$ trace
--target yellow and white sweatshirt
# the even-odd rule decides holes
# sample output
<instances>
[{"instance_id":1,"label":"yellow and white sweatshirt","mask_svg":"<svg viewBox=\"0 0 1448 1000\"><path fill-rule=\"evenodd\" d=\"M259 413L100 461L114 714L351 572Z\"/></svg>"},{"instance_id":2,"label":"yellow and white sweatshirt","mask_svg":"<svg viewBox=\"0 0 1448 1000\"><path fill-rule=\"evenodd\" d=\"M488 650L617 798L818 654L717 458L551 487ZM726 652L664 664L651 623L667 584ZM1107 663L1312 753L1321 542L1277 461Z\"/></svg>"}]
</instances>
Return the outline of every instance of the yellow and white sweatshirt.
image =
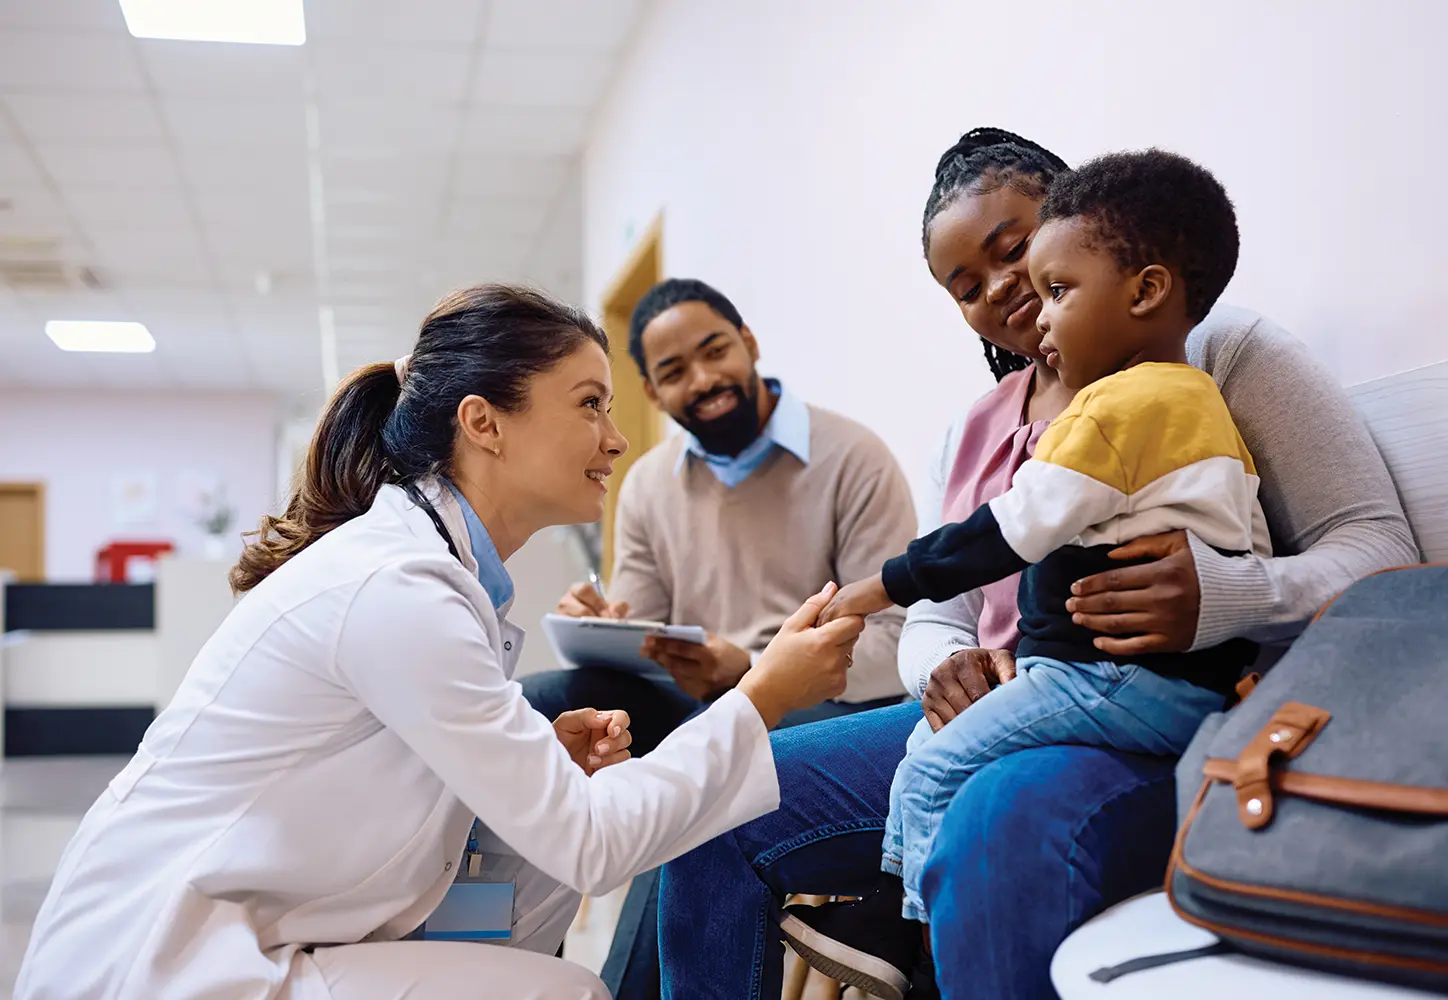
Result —
<instances>
[{"instance_id":1,"label":"yellow and white sweatshirt","mask_svg":"<svg viewBox=\"0 0 1448 1000\"><path fill-rule=\"evenodd\" d=\"M1024 569L1018 600L1022 640L1016 654L1086 662L1110 658L1092 646L1093 633L1073 623L1064 606L1075 580L1125 564L1107 558L1112 549L1138 537L1185 529L1222 553L1270 554L1270 540L1257 496L1258 480L1254 463L1211 376L1185 364L1145 363L1104 378L1082 390L1042 436L1032 457L1016 472L1011 489L979 508L969 519L943 527L912 542L904 555L888 561L882 574L886 588L895 603L908 605L922 599L944 601ZM1228 691L1254 652L1250 643L1230 643L1195 653L1122 658L1215 689Z\"/></svg>"}]
</instances>

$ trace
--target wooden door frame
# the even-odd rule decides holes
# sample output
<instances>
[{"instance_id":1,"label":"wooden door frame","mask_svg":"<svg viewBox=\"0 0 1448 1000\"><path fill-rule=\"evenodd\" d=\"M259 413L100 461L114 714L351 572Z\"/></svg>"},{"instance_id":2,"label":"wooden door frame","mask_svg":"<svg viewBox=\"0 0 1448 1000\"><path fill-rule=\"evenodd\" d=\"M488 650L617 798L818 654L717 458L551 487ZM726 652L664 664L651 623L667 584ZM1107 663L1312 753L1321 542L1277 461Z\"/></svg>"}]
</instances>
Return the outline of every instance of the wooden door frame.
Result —
<instances>
[{"instance_id":1,"label":"wooden door frame","mask_svg":"<svg viewBox=\"0 0 1448 1000\"><path fill-rule=\"evenodd\" d=\"M629 324L634 308L641 297L664 278L662 247L662 214L652 220L624 261L601 297L601 314L605 331L609 337L614 396L614 414L621 431L629 438L629 451L615 462L606 500L603 527L602 567L605 579L611 578L614 552L614 522L619 489L632 463L661 440L663 428L660 415L645 393L643 378L628 351Z\"/></svg>"},{"instance_id":2,"label":"wooden door frame","mask_svg":"<svg viewBox=\"0 0 1448 1000\"><path fill-rule=\"evenodd\" d=\"M34 496L38 502L38 525L37 548L39 565L37 578L32 581L19 581L23 582L43 582L46 574L46 487L44 482L0 481L0 493L7 493L11 492Z\"/></svg>"}]
</instances>

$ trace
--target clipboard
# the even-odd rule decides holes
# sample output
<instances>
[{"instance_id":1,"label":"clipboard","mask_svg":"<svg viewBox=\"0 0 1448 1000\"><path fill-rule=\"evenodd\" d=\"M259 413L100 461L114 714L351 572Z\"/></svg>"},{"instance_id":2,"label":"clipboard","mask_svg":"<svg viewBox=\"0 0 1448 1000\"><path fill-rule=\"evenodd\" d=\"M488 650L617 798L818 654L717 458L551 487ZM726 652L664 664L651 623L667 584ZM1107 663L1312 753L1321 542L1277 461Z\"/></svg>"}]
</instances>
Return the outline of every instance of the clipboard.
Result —
<instances>
[{"instance_id":1,"label":"clipboard","mask_svg":"<svg viewBox=\"0 0 1448 1000\"><path fill-rule=\"evenodd\" d=\"M542 620L543 628L560 662L571 668L603 667L631 672L655 678L669 678L669 674L656 663L640 654L640 648L646 638L657 636L700 645L707 641L706 630L699 626L680 626L651 621L610 619L586 617L577 618L548 613Z\"/></svg>"}]
</instances>

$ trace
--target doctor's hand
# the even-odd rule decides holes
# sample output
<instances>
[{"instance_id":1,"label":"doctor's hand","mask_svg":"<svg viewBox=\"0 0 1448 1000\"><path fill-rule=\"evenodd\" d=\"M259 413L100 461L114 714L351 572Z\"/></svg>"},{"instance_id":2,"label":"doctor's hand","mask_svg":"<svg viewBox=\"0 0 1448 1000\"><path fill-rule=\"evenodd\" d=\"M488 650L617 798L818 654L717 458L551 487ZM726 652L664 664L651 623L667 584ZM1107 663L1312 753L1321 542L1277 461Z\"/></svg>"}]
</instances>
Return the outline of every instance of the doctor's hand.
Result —
<instances>
[{"instance_id":1,"label":"doctor's hand","mask_svg":"<svg viewBox=\"0 0 1448 1000\"><path fill-rule=\"evenodd\" d=\"M819 627L813 626L821 611L836 593L837 587L832 583L810 599L786 621L754 666L741 679L737 688L752 700L767 728L773 728L790 712L810 707L844 692L856 642L865 627L864 618L857 616L841 617Z\"/></svg>"},{"instance_id":2,"label":"doctor's hand","mask_svg":"<svg viewBox=\"0 0 1448 1000\"><path fill-rule=\"evenodd\" d=\"M601 596L590 582L581 582L573 585L557 604L554 613L569 617L598 617L616 619L627 618L631 607L626 601L608 602Z\"/></svg>"},{"instance_id":3,"label":"doctor's hand","mask_svg":"<svg viewBox=\"0 0 1448 1000\"><path fill-rule=\"evenodd\" d=\"M851 616L868 616L895 606L886 591L880 573L872 577L847 585L839 590L820 613L816 624L824 625L836 619Z\"/></svg>"},{"instance_id":4,"label":"doctor's hand","mask_svg":"<svg viewBox=\"0 0 1448 1000\"><path fill-rule=\"evenodd\" d=\"M702 645L659 637L646 638L641 648L641 655L653 660L669 672L681 689L695 699L704 700L733 688L750 668L752 654L717 635L710 634Z\"/></svg>"},{"instance_id":5,"label":"doctor's hand","mask_svg":"<svg viewBox=\"0 0 1448 1000\"><path fill-rule=\"evenodd\" d=\"M562 713L553 724L557 737L573 761L590 776L601 769L630 759L631 735L629 731L630 720L628 713L622 710L600 711L589 708Z\"/></svg>"}]
</instances>

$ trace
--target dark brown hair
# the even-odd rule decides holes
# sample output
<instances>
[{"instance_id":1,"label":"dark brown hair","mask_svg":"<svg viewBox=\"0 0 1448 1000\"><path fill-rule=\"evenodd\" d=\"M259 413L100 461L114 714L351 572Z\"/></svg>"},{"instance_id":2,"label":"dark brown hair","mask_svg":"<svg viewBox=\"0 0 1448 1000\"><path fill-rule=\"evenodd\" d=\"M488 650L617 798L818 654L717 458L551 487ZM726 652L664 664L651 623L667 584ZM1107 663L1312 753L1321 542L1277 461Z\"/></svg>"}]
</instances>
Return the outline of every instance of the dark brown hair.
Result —
<instances>
[{"instance_id":1,"label":"dark brown hair","mask_svg":"<svg viewBox=\"0 0 1448 1000\"><path fill-rule=\"evenodd\" d=\"M589 341L607 350L606 336L584 311L558 302L536 290L491 283L452 293L425 319L401 380L391 362L361 367L341 383L322 414L286 509L280 517L266 515L229 576L235 593L250 591L288 560L333 529L367 511L384 484L401 485L424 503L415 485L426 476L446 472L452 457L458 405L469 395L481 396L506 413L526 409L529 383Z\"/></svg>"}]
</instances>

